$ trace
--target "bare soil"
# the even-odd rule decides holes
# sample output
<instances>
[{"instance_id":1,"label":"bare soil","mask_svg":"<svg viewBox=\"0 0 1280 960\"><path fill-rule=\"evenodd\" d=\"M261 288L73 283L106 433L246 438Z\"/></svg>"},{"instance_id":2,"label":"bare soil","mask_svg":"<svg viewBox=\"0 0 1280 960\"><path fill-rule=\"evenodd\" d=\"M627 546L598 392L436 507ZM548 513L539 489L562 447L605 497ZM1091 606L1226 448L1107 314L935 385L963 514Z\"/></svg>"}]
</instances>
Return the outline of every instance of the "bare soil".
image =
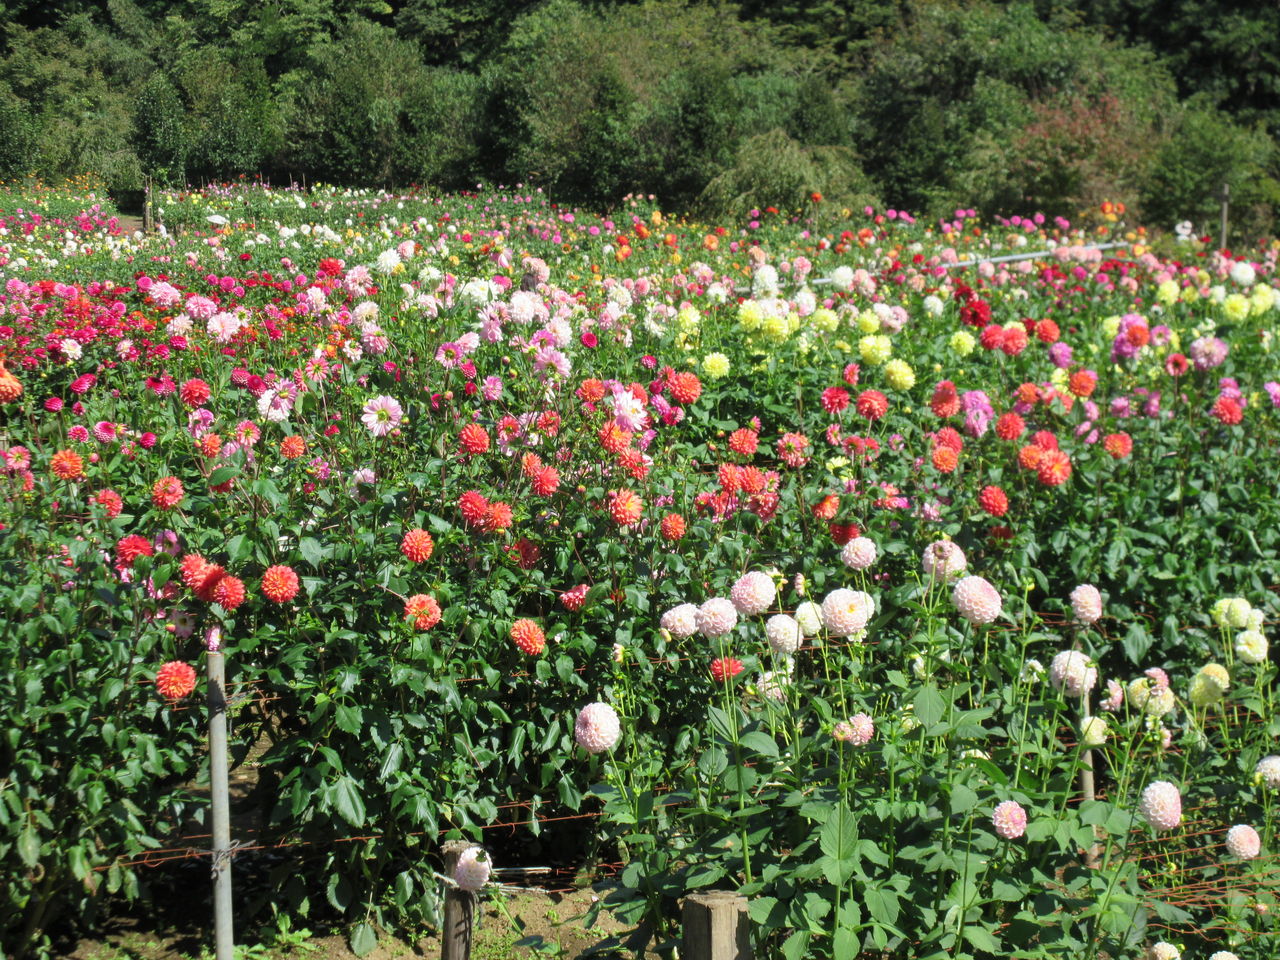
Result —
<instances>
[{"instance_id":1,"label":"bare soil","mask_svg":"<svg viewBox=\"0 0 1280 960\"><path fill-rule=\"evenodd\" d=\"M471 954L472 960L500 960L504 958L549 957L565 959L635 955L615 951L623 928L603 912L594 928L587 929L583 918L594 898L606 892L585 889L566 894L549 894L536 891L484 894ZM98 937L81 940L65 956L70 960L212 960L211 924L175 928L155 918L131 918L112 919ZM341 930L294 930L283 934L273 931L261 936L237 930L237 960L357 960ZM407 958L440 956L441 946L438 936L409 942L386 934L363 960L401 960Z\"/></svg>"}]
</instances>

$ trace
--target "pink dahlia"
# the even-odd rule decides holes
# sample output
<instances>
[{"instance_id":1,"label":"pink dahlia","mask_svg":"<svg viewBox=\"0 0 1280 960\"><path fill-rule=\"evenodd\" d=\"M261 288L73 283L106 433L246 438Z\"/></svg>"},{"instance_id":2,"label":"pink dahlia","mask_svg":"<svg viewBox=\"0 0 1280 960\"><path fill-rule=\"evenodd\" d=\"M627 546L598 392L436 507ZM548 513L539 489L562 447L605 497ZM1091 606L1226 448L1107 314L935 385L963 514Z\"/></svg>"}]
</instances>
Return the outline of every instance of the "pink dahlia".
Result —
<instances>
[{"instance_id":1,"label":"pink dahlia","mask_svg":"<svg viewBox=\"0 0 1280 960\"><path fill-rule=\"evenodd\" d=\"M461 853L455 866L453 879L461 889L474 891L482 888L489 880L491 869L491 861L484 849L478 846L472 846Z\"/></svg>"},{"instance_id":2,"label":"pink dahlia","mask_svg":"<svg viewBox=\"0 0 1280 960\"><path fill-rule=\"evenodd\" d=\"M1175 829L1181 823L1181 799L1177 786L1167 781L1154 781L1143 792L1138 810L1145 820L1156 830L1161 832Z\"/></svg>"},{"instance_id":3,"label":"pink dahlia","mask_svg":"<svg viewBox=\"0 0 1280 960\"><path fill-rule=\"evenodd\" d=\"M582 708L577 717L574 730L575 741L590 754L596 754L612 749L619 740L621 731L620 720L614 708L604 702L594 702Z\"/></svg>"},{"instance_id":4,"label":"pink dahlia","mask_svg":"<svg viewBox=\"0 0 1280 960\"><path fill-rule=\"evenodd\" d=\"M847 637L864 630L874 611L874 599L864 592L840 588L830 592L824 599L821 607L823 622L827 630L832 636Z\"/></svg>"},{"instance_id":5,"label":"pink dahlia","mask_svg":"<svg viewBox=\"0 0 1280 960\"><path fill-rule=\"evenodd\" d=\"M971 575L959 580L953 589L953 601L960 615L973 624L989 624L998 617L1002 609L1002 600L997 590L984 578Z\"/></svg>"},{"instance_id":6,"label":"pink dahlia","mask_svg":"<svg viewBox=\"0 0 1280 960\"><path fill-rule=\"evenodd\" d=\"M751 571L739 578L730 591L730 597L738 612L744 616L756 616L768 610L776 598L776 587L771 577L763 572Z\"/></svg>"},{"instance_id":7,"label":"pink dahlia","mask_svg":"<svg viewBox=\"0 0 1280 960\"><path fill-rule=\"evenodd\" d=\"M1088 625L1097 621L1102 615L1102 598L1097 588L1089 584L1081 584L1073 589L1070 595L1070 600L1075 618L1081 623Z\"/></svg>"},{"instance_id":8,"label":"pink dahlia","mask_svg":"<svg viewBox=\"0 0 1280 960\"><path fill-rule=\"evenodd\" d=\"M1261 844L1258 832L1251 826L1243 824L1239 824L1230 828L1226 837L1226 847L1231 856L1245 860L1256 858L1260 854Z\"/></svg>"},{"instance_id":9,"label":"pink dahlia","mask_svg":"<svg viewBox=\"0 0 1280 960\"><path fill-rule=\"evenodd\" d=\"M697 630L705 637L714 638L728 634L737 624L738 610L730 600L723 598L712 598L703 603L698 610L696 617Z\"/></svg>"},{"instance_id":10,"label":"pink dahlia","mask_svg":"<svg viewBox=\"0 0 1280 960\"><path fill-rule=\"evenodd\" d=\"M1004 840L1013 840L1022 836L1027 826L1027 814L1023 807L1015 801L1008 800L1002 802L995 807L992 817L992 821L996 834Z\"/></svg>"},{"instance_id":11,"label":"pink dahlia","mask_svg":"<svg viewBox=\"0 0 1280 960\"><path fill-rule=\"evenodd\" d=\"M836 725L833 735L836 739L857 747L865 746L874 737L874 723L871 717L865 713L858 713L847 721Z\"/></svg>"},{"instance_id":12,"label":"pink dahlia","mask_svg":"<svg viewBox=\"0 0 1280 960\"><path fill-rule=\"evenodd\" d=\"M393 398L389 396L378 396L367 402L363 408L361 421L375 437L386 436L399 426L403 419L403 410L400 404Z\"/></svg>"},{"instance_id":13,"label":"pink dahlia","mask_svg":"<svg viewBox=\"0 0 1280 960\"><path fill-rule=\"evenodd\" d=\"M1078 651L1070 650L1057 653L1050 666L1050 680L1054 687L1071 697L1081 697L1088 693L1097 683L1097 671L1085 654Z\"/></svg>"},{"instance_id":14,"label":"pink dahlia","mask_svg":"<svg viewBox=\"0 0 1280 960\"><path fill-rule=\"evenodd\" d=\"M949 579L966 569L967 561L963 552L959 546L950 540L939 540L926 547L922 559L922 566L926 574L933 578Z\"/></svg>"},{"instance_id":15,"label":"pink dahlia","mask_svg":"<svg viewBox=\"0 0 1280 960\"><path fill-rule=\"evenodd\" d=\"M877 551L875 543L867 537L856 537L847 542L842 549L841 554L842 563L853 569L862 570L869 568L876 560Z\"/></svg>"},{"instance_id":16,"label":"pink dahlia","mask_svg":"<svg viewBox=\"0 0 1280 960\"><path fill-rule=\"evenodd\" d=\"M660 621L661 627L669 632L674 637L683 639L691 636L698 631L698 616L699 608L691 603L684 603L664 613Z\"/></svg>"},{"instance_id":17,"label":"pink dahlia","mask_svg":"<svg viewBox=\"0 0 1280 960\"><path fill-rule=\"evenodd\" d=\"M797 620L786 614L778 614L769 618L765 626L765 632L771 648L774 652L785 655L793 654L799 647L803 636L801 627Z\"/></svg>"}]
</instances>

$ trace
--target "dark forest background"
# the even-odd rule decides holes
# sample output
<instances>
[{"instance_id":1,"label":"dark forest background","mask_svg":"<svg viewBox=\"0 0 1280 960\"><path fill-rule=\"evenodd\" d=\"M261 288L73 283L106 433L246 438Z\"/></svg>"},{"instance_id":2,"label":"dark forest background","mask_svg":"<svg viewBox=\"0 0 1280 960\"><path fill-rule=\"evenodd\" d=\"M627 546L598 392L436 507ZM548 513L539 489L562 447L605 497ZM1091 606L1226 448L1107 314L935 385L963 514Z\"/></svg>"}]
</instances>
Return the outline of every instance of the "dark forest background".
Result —
<instances>
[{"instance_id":1,"label":"dark forest background","mask_svg":"<svg viewBox=\"0 0 1280 960\"><path fill-rule=\"evenodd\" d=\"M1213 217L1222 183L1230 183L1235 217L1266 231L1280 202L1280 5L1249 0L1063 0L893 0L598 3L578 0L0 0L0 179L96 174L114 191L136 190L146 175L170 184L261 175L276 183L299 181L459 190L483 183L539 185L559 200L607 207L629 192L654 193L667 207L718 212L742 203L796 205L813 189L838 203L879 202L925 214L973 206L988 212L1074 212L1111 198L1157 226Z\"/></svg>"}]
</instances>

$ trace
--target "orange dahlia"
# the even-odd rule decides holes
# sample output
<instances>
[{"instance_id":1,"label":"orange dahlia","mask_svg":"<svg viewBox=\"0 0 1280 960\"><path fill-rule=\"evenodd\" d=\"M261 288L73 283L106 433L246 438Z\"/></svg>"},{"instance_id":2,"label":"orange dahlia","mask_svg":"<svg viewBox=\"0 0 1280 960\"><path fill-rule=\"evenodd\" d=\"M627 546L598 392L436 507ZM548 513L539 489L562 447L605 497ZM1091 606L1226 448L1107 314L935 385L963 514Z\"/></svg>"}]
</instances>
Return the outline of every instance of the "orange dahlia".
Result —
<instances>
[{"instance_id":1,"label":"orange dahlia","mask_svg":"<svg viewBox=\"0 0 1280 960\"><path fill-rule=\"evenodd\" d=\"M672 398L678 403L685 406L695 403L702 391L702 386L696 375L691 372L684 371L673 374L668 380L668 385Z\"/></svg>"},{"instance_id":2,"label":"orange dahlia","mask_svg":"<svg viewBox=\"0 0 1280 960\"><path fill-rule=\"evenodd\" d=\"M155 507L161 510L169 510L177 507L183 498L184 492L182 484L176 477L166 476L156 481L152 488L152 501Z\"/></svg>"},{"instance_id":3,"label":"orange dahlia","mask_svg":"<svg viewBox=\"0 0 1280 960\"><path fill-rule=\"evenodd\" d=\"M558 488L560 479L558 471L553 466L543 466L534 473L532 479L532 488L534 493L540 496L550 496L555 493Z\"/></svg>"},{"instance_id":4,"label":"orange dahlia","mask_svg":"<svg viewBox=\"0 0 1280 960\"><path fill-rule=\"evenodd\" d=\"M643 503L639 496L632 491L625 489L609 491L607 509L614 522L623 527L638 523L642 515Z\"/></svg>"},{"instance_id":5,"label":"orange dahlia","mask_svg":"<svg viewBox=\"0 0 1280 960\"><path fill-rule=\"evenodd\" d=\"M489 435L481 425L473 422L468 424L462 428L459 438L463 453L474 455L484 453L489 449L490 441Z\"/></svg>"},{"instance_id":6,"label":"orange dahlia","mask_svg":"<svg viewBox=\"0 0 1280 960\"><path fill-rule=\"evenodd\" d=\"M284 458L290 460L297 459L304 455L306 448L306 444L302 437L298 435L291 435L282 439L280 446L281 453Z\"/></svg>"},{"instance_id":7,"label":"orange dahlia","mask_svg":"<svg viewBox=\"0 0 1280 960\"><path fill-rule=\"evenodd\" d=\"M953 472L958 466L958 454L952 447L939 445L934 447L931 458L934 468L941 473L947 474Z\"/></svg>"},{"instance_id":8,"label":"orange dahlia","mask_svg":"<svg viewBox=\"0 0 1280 960\"><path fill-rule=\"evenodd\" d=\"M489 501L476 490L467 490L459 498L458 504L465 523L474 526L482 526L488 515L489 509Z\"/></svg>"},{"instance_id":9,"label":"orange dahlia","mask_svg":"<svg viewBox=\"0 0 1280 960\"><path fill-rule=\"evenodd\" d=\"M1065 452L1058 450L1047 450L1042 453L1037 469L1038 480L1046 486L1058 486L1064 483L1071 475L1071 462L1069 457Z\"/></svg>"},{"instance_id":10,"label":"orange dahlia","mask_svg":"<svg viewBox=\"0 0 1280 960\"><path fill-rule=\"evenodd\" d=\"M546 644L545 636L541 627L532 620L526 618L516 619L510 630L510 636L518 648L527 655L535 656L543 652Z\"/></svg>"},{"instance_id":11,"label":"orange dahlia","mask_svg":"<svg viewBox=\"0 0 1280 960\"><path fill-rule=\"evenodd\" d=\"M55 453L51 461L52 472L60 479L70 481L84 479L84 460L80 455L69 449L64 449Z\"/></svg>"},{"instance_id":12,"label":"orange dahlia","mask_svg":"<svg viewBox=\"0 0 1280 960\"><path fill-rule=\"evenodd\" d=\"M441 619L441 609L437 601L429 595L419 594L409 597L405 602L404 611L405 619L413 622L415 628L422 631L428 630L435 626Z\"/></svg>"},{"instance_id":13,"label":"orange dahlia","mask_svg":"<svg viewBox=\"0 0 1280 960\"><path fill-rule=\"evenodd\" d=\"M415 528L408 531L403 538L400 548L402 554L412 562L417 563L425 563L431 556L434 549L434 540L428 532L420 528Z\"/></svg>"},{"instance_id":14,"label":"orange dahlia","mask_svg":"<svg viewBox=\"0 0 1280 960\"><path fill-rule=\"evenodd\" d=\"M674 511L665 515L662 519L660 525L661 534L667 540L673 542L680 540L686 533L686 522L682 515Z\"/></svg>"},{"instance_id":15,"label":"orange dahlia","mask_svg":"<svg viewBox=\"0 0 1280 960\"><path fill-rule=\"evenodd\" d=\"M244 584L239 578L229 575L222 575L212 590L212 600L228 611L233 611L246 600L246 590Z\"/></svg>"},{"instance_id":16,"label":"orange dahlia","mask_svg":"<svg viewBox=\"0 0 1280 960\"><path fill-rule=\"evenodd\" d=\"M180 700L191 694L194 690L196 682L196 672L189 664L179 661L172 661L162 665L157 672L155 683L157 691L165 698L172 701Z\"/></svg>"},{"instance_id":17,"label":"orange dahlia","mask_svg":"<svg viewBox=\"0 0 1280 960\"><path fill-rule=\"evenodd\" d=\"M509 504L498 501L490 504L483 525L484 529L491 531L498 531L508 529L513 523L513 511Z\"/></svg>"},{"instance_id":18,"label":"orange dahlia","mask_svg":"<svg viewBox=\"0 0 1280 960\"><path fill-rule=\"evenodd\" d=\"M742 456L752 456L758 448L758 435L755 431L744 428L735 429L729 436L728 445L731 451Z\"/></svg>"},{"instance_id":19,"label":"orange dahlia","mask_svg":"<svg viewBox=\"0 0 1280 960\"><path fill-rule=\"evenodd\" d=\"M1005 492L998 486L990 485L983 488L978 499L980 507L986 512L994 517L1002 517L1007 513L1009 506L1008 498Z\"/></svg>"},{"instance_id":20,"label":"orange dahlia","mask_svg":"<svg viewBox=\"0 0 1280 960\"><path fill-rule=\"evenodd\" d=\"M264 572L261 585L263 594L273 602L282 604L292 600L299 591L300 584L298 576L291 568L285 565L273 565Z\"/></svg>"},{"instance_id":21,"label":"orange dahlia","mask_svg":"<svg viewBox=\"0 0 1280 960\"><path fill-rule=\"evenodd\" d=\"M1028 444L1021 448L1018 455L1018 463L1023 469L1032 470L1036 470L1044 452L1043 448L1034 444Z\"/></svg>"}]
</instances>

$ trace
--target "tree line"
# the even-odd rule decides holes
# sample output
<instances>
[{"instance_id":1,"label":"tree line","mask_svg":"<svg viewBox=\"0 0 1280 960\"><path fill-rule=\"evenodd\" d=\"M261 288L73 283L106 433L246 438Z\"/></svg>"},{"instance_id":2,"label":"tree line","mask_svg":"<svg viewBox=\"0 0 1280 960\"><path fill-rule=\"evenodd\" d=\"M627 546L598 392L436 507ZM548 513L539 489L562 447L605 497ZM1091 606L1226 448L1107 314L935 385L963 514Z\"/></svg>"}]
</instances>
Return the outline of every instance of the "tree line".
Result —
<instances>
[{"instance_id":1,"label":"tree line","mask_svg":"<svg viewBox=\"0 0 1280 960\"><path fill-rule=\"evenodd\" d=\"M561 200L605 206L632 192L653 193L668 207L716 212L752 205L798 206L813 190L838 203L878 202L929 214L975 206L987 212L1073 212L1109 200L1124 202L1152 224L1211 218L1223 182L1251 229L1269 230L1280 199L1280 7L1241 0L819 0L808 2L677 0L601 3L583 0L0 0L0 179L96 174L115 192L137 190L146 175L169 185L240 176L450 190L490 183L539 185Z\"/></svg>"}]
</instances>

